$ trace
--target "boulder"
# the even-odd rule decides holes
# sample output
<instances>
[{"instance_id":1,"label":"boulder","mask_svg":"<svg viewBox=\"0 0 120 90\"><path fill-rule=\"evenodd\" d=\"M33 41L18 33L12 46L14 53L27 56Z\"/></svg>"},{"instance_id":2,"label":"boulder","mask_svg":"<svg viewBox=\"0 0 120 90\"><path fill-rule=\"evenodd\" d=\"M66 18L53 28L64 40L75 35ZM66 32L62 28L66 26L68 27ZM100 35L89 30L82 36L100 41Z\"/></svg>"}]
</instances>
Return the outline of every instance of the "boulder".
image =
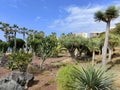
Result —
<instances>
[{"instance_id":1,"label":"boulder","mask_svg":"<svg viewBox=\"0 0 120 90\"><path fill-rule=\"evenodd\" d=\"M1 80L0 81L0 90L24 90L24 88L15 81L13 80L6 80L5 78Z\"/></svg>"},{"instance_id":2,"label":"boulder","mask_svg":"<svg viewBox=\"0 0 120 90\"><path fill-rule=\"evenodd\" d=\"M5 55L0 55L0 67L2 67L6 65L7 65L8 62L7 55L3 54Z\"/></svg>"},{"instance_id":3,"label":"boulder","mask_svg":"<svg viewBox=\"0 0 120 90\"><path fill-rule=\"evenodd\" d=\"M24 87L28 87L30 83L32 83L34 79L34 75L32 74L26 73L28 72L22 72L16 71L14 72L13 72L8 75L10 80L14 80L15 81L19 84Z\"/></svg>"},{"instance_id":4,"label":"boulder","mask_svg":"<svg viewBox=\"0 0 120 90\"><path fill-rule=\"evenodd\" d=\"M28 88L29 84L33 82L34 78L33 74L31 74L24 72L23 72L16 71L12 72L8 75L5 77L0 79L0 85L0 90L23 90L25 89L18 89L22 87L23 88ZM8 88L6 87L9 86L10 84L12 89L5 89L4 88ZM2 88L4 89L2 89L1 88ZM13 89L14 88L16 89Z\"/></svg>"}]
</instances>

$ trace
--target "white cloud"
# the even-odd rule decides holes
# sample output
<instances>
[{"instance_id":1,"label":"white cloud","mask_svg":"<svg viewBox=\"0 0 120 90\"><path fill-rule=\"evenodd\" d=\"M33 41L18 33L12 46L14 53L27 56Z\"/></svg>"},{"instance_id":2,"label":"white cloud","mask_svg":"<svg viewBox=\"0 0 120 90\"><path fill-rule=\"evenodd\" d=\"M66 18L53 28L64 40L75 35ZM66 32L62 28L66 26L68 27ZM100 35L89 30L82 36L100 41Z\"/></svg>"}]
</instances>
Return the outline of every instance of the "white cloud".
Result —
<instances>
[{"instance_id":1,"label":"white cloud","mask_svg":"<svg viewBox=\"0 0 120 90\"><path fill-rule=\"evenodd\" d=\"M90 5L85 8L83 8L76 6L67 7L65 10L68 14L65 18L61 18L54 20L52 24L49 27L50 29L57 30L60 32L64 32L66 33L71 32L75 33L84 32L89 32L87 33L91 32L98 31L98 32L106 30L105 29L106 24L102 22L95 22L94 18L94 14L96 11L105 9L108 6L95 6L89 7L92 5ZM117 18L119 19L114 20L111 26L113 27L116 22L120 21L120 18Z\"/></svg>"}]
</instances>

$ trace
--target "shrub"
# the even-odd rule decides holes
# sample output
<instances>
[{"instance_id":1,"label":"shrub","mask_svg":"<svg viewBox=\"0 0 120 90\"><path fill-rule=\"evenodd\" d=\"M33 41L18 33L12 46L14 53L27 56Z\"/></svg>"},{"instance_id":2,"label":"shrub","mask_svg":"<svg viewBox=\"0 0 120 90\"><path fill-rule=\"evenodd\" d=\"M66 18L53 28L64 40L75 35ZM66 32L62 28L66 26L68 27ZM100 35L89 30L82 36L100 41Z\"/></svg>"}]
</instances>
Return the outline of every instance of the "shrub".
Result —
<instances>
[{"instance_id":1,"label":"shrub","mask_svg":"<svg viewBox=\"0 0 120 90\"><path fill-rule=\"evenodd\" d=\"M72 75L71 77L70 73L73 72L73 68L74 70L73 66L69 65L68 66L62 67L58 70L57 75L57 79L56 77L57 82L57 86L58 90L72 90L68 85L68 83L72 85L72 83L74 83L72 79Z\"/></svg>"},{"instance_id":2,"label":"shrub","mask_svg":"<svg viewBox=\"0 0 120 90\"><path fill-rule=\"evenodd\" d=\"M9 44L5 42L0 42L0 52L6 53L5 52L7 51Z\"/></svg>"},{"instance_id":3,"label":"shrub","mask_svg":"<svg viewBox=\"0 0 120 90\"><path fill-rule=\"evenodd\" d=\"M24 51L18 51L20 52L10 54L8 57L8 65L9 69L15 69L15 68L21 71L25 72L29 63L31 60L32 54L25 53Z\"/></svg>"},{"instance_id":4,"label":"shrub","mask_svg":"<svg viewBox=\"0 0 120 90\"><path fill-rule=\"evenodd\" d=\"M108 74L108 72L106 72L103 70L99 68L98 70L97 68L93 66L89 66L85 68L81 67L83 68L76 67L66 66L68 67L63 67L58 71L57 76L58 90L113 90L112 85L113 79L112 75Z\"/></svg>"},{"instance_id":5,"label":"shrub","mask_svg":"<svg viewBox=\"0 0 120 90\"><path fill-rule=\"evenodd\" d=\"M19 38L16 38L16 49L17 51L21 49L23 49L23 48L25 45L25 41ZM15 46L14 45L14 39L11 39L9 42L10 49L11 47L14 51Z\"/></svg>"}]
</instances>

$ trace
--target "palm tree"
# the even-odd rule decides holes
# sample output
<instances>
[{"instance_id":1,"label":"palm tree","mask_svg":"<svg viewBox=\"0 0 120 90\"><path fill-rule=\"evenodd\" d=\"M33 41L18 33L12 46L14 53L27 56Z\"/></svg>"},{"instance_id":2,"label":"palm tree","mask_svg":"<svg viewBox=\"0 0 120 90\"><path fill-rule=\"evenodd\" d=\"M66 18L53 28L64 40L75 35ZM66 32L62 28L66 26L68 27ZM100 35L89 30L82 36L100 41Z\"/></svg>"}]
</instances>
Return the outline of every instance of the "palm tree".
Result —
<instances>
[{"instance_id":1,"label":"palm tree","mask_svg":"<svg viewBox=\"0 0 120 90\"><path fill-rule=\"evenodd\" d=\"M10 34L9 35L10 39L13 39L14 37L14 31L12 26L10 26Z\"/></svg>"},{"instance_id":2,"label":"palm tree","mask_svg":"<svg viewBox=\"0 0 120 90\"><path fill-rule=\"evenodd\" d=\"M117 35L115 35L111 33L109 35L109 41L107 42L109 42L108 46L109 52L109 58L108 58L111 62L112 59L113 49L118 46L120 45L120 37Z\"/></svg>"},{"instance_id":3,"label":"palm tree","mask_svg":"<svg viewBox=\"0 0 120 90\"><path fill-rule=\"evenodd\" d=\"M28 31L29 33L29 35L31 35L34 42L35 36L35 34L39 33L36 31L38 30L32 30L32 29Z\"/></svg>"},{"instance_id":4,"label":"palm tree","mask_svg":"<svg viewBox=\"0 0 120 90\"><path fill-rule=\"evenodd\" d=\"M33 31L35 31L31 29L29 30L28 31L29 35L33 34Z\"/></svg>"},{"instance_id":5,"label":"palm tree","mask_svg":"<svg viewBox=\"0 0 120 90\"><path fill-rule=\"evenodd\" d=\"M14 48L16 52L16 34L18 31L19 28L15 23L12 28L14 35Z\"/></svg>"},{"instance_id":6,"label":"palm tree","mask_svg":"<svg viewBox=\"0 0 120 90\"><path fill-rule=\"evenodd\" d=\"M95 51L99 51L100 45L100 39L96 38L91 38L90 40L89 38L88 47L91 52L92 50L92 65L94 65L95 53Z\"/></svg>"},{"instance_id":7,"label":"palm tree","mask_svg":"<svg viewBox=\"0 0 120 90\"><path fill-rule=\"evenodd\" d=\"M25 40L25 35L27 31L27 28L24 27L20 29L22 34L23 34L23 40Z\"/></svg>"},{"instance_id":8,"label":"palm tree","mask_svg":"<svg viewBox=\"0 0 120 90\"><path fill-rule=\"evenodd\" d=\"M5 35L4 36L6 39L6 41L9 41L9 38L10 28L9 24L1 22L0 21L1 27L0 28L4 33Z\"/></svg>"},{"instance_id":9,"label":"palm tree","mask_svg":"<svg viewBox=\"0 0 120 90\"><path fill-rule=\"evenodd\" d=\"M22 34L23 34L23 40L25 40L26 42L26 52L27 50L27 40L26 40L25 36L27 33L27 31L28 29L24 27L20 29Z\"/></svg>"},{"instance_id":10,"label":"palm tree","mask_svg":"<svg viewBox=\"0 0 120 90\"><path fill-rule=\"evenodd\" d=\"M75 61L76 59L75 55L76 45L76 40L77 42L76 37L74 34L71 33L63 36L59 39L61 44L67 49L71 57L72 61Z\"/></svg>"},{"instance_id":11,"label":"palm tree","mask_svg":"<svg viewBox=\"0 0 120 90\"><path fill-rule=\"evenodd\" d=\"M34 42L35 38L35 34L39 33L36 31L38 30L29 30L29 34L33 37L31 39L33 40L30 40ZM31 45L33 55L33 59L35 59L35 52L33 48L32 47ZM28 39L30 38L29 36Z\"/></svg>"},{"instance_id":12,"label":"palm tree","mask_svg":"<svg viewBox=\"0 0 120 90\"><path fill-rule=\"evenodd\" d=\"M102 64L104 68L106 64L106 58L108 43L108 38L110 27L111 20L112 20L118 17L119 15L119 11L115 6L111 6L107 8L105 12L99 11L95 13L95 17L94 17L96 21L102 21L106 23L107 24L105 38L104 45L102 51Z\"/></svg>"},{"instance_id":13,"label":"palm tree","mask_svg":"<svg viewBox=\"0 0 120 90\"><path fill-rule=\"evenodd\" d=\"M28 44L31 40L32 38L33 40L32 36L33 38L34 30L30 29L29 31L28 29L28 36L27 38ZM31 47L31 45L29 45L29 48L33 51Z\"/></svg>"},{"instance_id":14,"label":"palm tree","mask_svg":"<svg viewBox=\"0 0 120 90\"><path fill-rule=\"evenodd\" d=\"M2 23L4 23L0 21L0 29L2 32Z\"/></svg>"}]
</instances>

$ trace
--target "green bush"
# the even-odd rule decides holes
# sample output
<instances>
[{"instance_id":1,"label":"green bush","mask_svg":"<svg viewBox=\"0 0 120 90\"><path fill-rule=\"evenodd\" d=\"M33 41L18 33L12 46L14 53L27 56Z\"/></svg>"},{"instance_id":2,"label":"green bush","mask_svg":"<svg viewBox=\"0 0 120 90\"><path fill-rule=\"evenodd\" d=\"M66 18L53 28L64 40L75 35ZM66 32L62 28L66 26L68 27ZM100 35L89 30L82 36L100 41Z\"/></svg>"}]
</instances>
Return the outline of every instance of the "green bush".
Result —
<instances>
[{"instance_id":1,"label":"green bush","mask_svg":"<svg viewBox=\"0 0 120 90\"><path fill-rule=\"evenodd\" d=\"M24 48L25 44L25 41L19 38L16 38L16 51L17 51ZM14 42L15 44L14 39L11 39L9 42L10 49L11 47L14 52L15 47L14 44Z\"/></svg>"},{"instance_id":2,"label":"green bush","mask_svg":"<svg viewBox=\"0 0 120 90\"><path fill-rule=\"evenodd\" d=\"M32 54L25 53L24 51L18 51L20 52L10 54L9 56L8 54L8 65L9 69L13 69L11 70L16 69L17 69L23 72L25 72L29 63L30 63L32 56Z\"/></svg>"},{"instance_id":3,"label":"green bush","mask_svg":"<svg viewBox=\"0 0 120 90\"><path fill-rule=\"evenodd\" d=\"M112 85L113 80L113 76L109 74L103 70L99 68L99 69L93 66L87 66L87 68L85 68L81 67L83 68L68 66L67 67L63 67L58 71L57 76L58 90L113 90Z\"/></svg>"},{"instance_id":4,"label":"green bush","mask_svg":"<svg viewBox=\"0 0 120 90\"><path fill-rule=\"evenodd\" d=\"M73 84L74 83L72 79L73 77L69 74L72 73L74 69L73 66L69 65L68 66L62 67L58 70L57 75L57 79L56 77L57 82L57 86L58 90L74 90L72 89L67 85L69 84Z\"/></svg>"},{"instance_id":5,"label":"green bush","mask_svg":"<svg viewBox=\"0 0 120 90\"><path fill-rule=\"evenodd\" d=\"M0 52L1 52L5 53L7 50L9 46L10 45L6 42L2 42L1 40L0 45Z\"/></svg>"}]
</instances>

